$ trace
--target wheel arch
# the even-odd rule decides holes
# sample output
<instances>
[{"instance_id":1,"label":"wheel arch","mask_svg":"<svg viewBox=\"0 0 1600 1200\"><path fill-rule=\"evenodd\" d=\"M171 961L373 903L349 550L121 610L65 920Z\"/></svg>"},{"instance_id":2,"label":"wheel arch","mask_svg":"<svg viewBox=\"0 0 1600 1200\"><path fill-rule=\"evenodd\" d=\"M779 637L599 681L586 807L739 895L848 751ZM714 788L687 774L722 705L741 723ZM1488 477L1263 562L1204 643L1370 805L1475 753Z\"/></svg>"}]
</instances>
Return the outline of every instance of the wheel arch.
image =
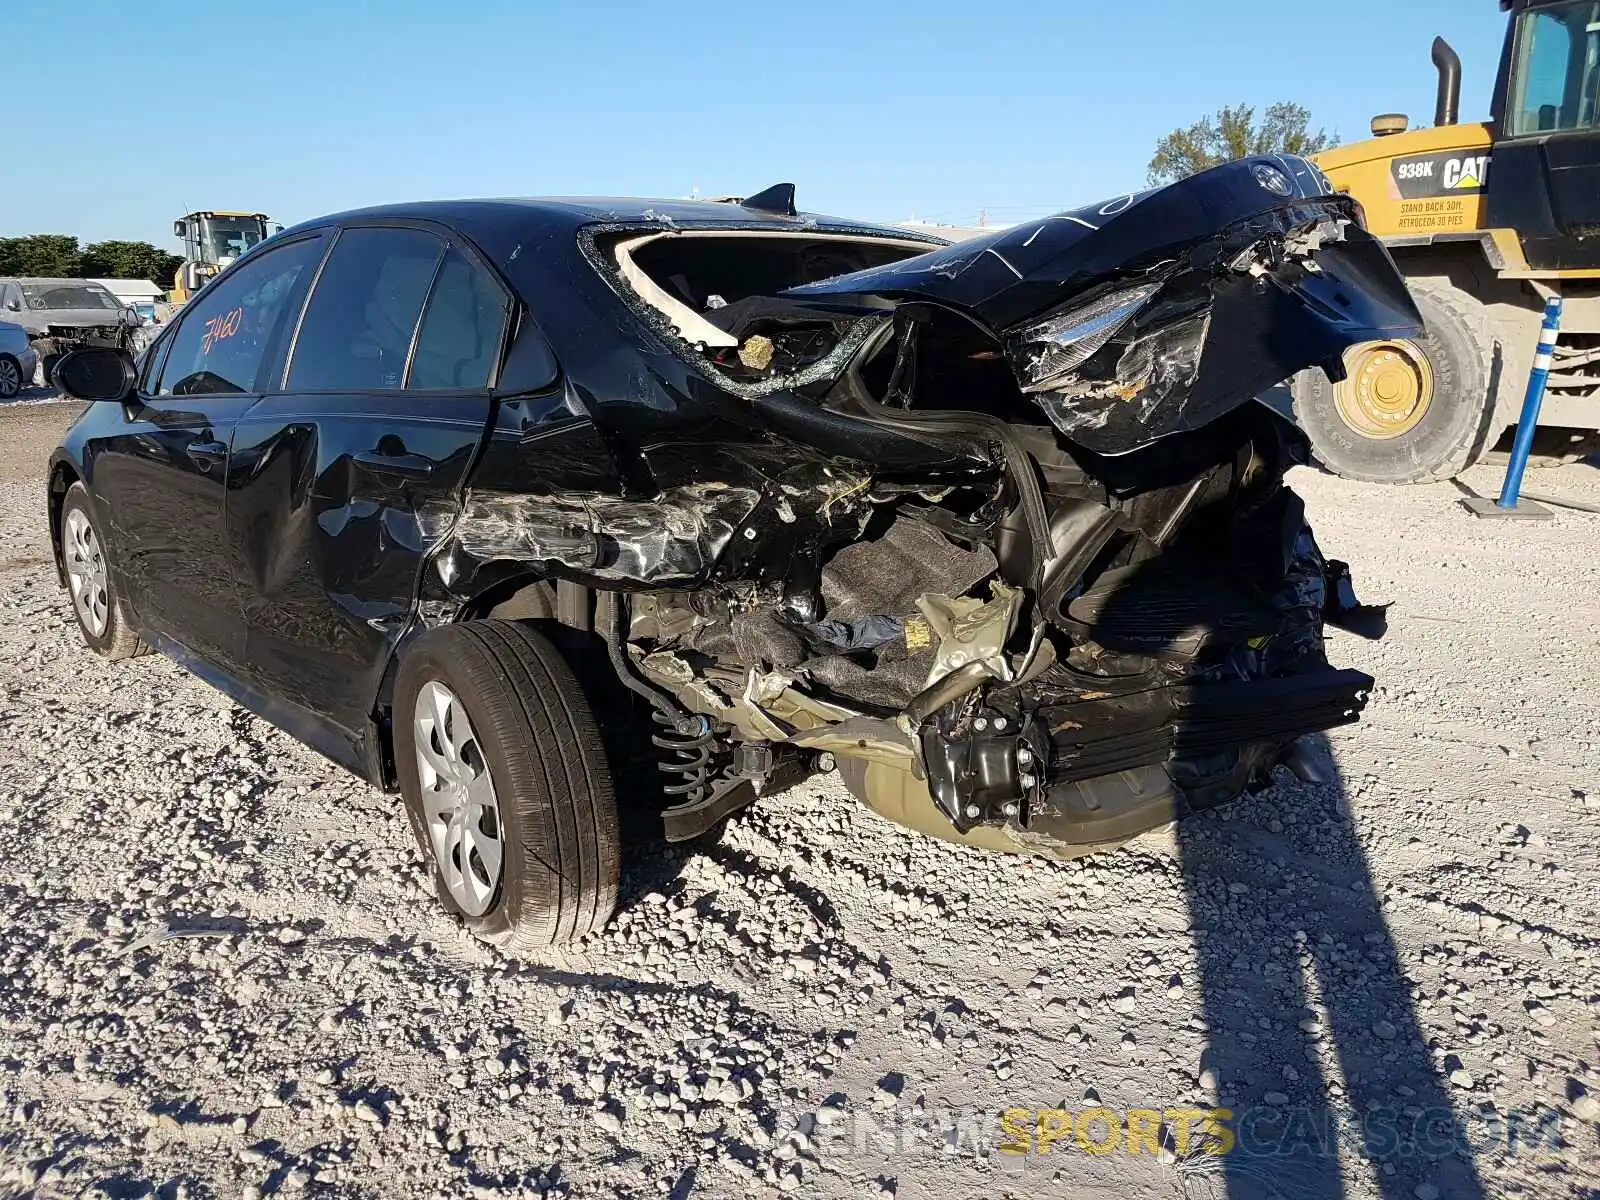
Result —
<instances>
[{"instance_id":1,"label":"wheel arch","mask_svg":"<svg viewBox=\"0 0 1600 1200\"><path fill-rule=\"evenodd\" d=\"M557 582L538 570L529 569L490 582L474 591L462 601L451 619L452 623L496 617L507 619L555 619Z\"/></svg>"},{"instance_id":2,"label":"wheel arch","mask_svg":"<svg viewBox=\"0 0 1600 1200\"><path fill-rule=\"evenodd\" d=\"M550 621L556 620L556 582L532 568L494 579L464 594L447 600L423 601L418 618L400 638L390 656L374 700L371 729L375 742L377 782L385 791L398 791L399 782L394 760L393 702L400 663L408 647L422 633L430 629L494 617L517 620Z\"/></svg>"}]
</instances>

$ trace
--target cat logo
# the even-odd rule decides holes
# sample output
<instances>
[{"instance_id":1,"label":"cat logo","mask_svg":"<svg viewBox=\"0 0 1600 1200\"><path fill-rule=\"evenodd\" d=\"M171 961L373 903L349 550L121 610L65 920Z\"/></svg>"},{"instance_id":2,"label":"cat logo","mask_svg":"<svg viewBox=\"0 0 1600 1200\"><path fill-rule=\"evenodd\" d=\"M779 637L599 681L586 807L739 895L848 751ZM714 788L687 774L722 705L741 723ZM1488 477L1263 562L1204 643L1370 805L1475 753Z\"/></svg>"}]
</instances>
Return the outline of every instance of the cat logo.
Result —
<instances>
[{"instance_id":1,"label":"cat logo","mask_svg":"<svg viewBox=\"0 0 1600 1200\"><path fill-rule=\"evenodd\" d=\"M1448 159L1444 165L1442 176L1443 185L1447 190L1460 191L1481 191L1485 187L1489 164L1489 155L1482 155Z\"/></svg>"},{"instance_id":2,"label":"cat logo","mask_svg":"<svg viewBox=\"0 0 1600 1200\"><path fill-rule=\"evenodd\" d=\"M1408 201L1463 194L1480 193L1485 190L1490 158L1489 154L1447 154L1394 160L1391 167L1393 181L1399 198Z\"/></svg>"}]
</instances>

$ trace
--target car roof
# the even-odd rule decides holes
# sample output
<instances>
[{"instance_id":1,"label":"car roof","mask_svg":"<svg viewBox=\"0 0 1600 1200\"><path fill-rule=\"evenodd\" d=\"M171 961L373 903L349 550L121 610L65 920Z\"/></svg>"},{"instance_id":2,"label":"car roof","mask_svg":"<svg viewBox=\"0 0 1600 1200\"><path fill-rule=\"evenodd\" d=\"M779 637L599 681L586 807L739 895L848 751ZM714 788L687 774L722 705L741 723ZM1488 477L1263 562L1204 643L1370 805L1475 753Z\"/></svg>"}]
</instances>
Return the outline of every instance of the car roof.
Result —
<instances>
[{"instance_id":1,"label":"car roof","mask_svg":"<svg viewBox=\"0 0 1600 1200\"><path fill-rule=\"evenodd\" d=\"M537 197L426 201L356 209L303 222L286 232L363 220L411 218L482 227L497 225L526 232L530 225L553 231L574 231L584 226L602 224L698 228L770 229L774 232L857 234L926 243L932 248L946 243L941 239L907 229L808 213L791 216L723 201L701 200L590 197Z\"/></svg>"}]
</instances>

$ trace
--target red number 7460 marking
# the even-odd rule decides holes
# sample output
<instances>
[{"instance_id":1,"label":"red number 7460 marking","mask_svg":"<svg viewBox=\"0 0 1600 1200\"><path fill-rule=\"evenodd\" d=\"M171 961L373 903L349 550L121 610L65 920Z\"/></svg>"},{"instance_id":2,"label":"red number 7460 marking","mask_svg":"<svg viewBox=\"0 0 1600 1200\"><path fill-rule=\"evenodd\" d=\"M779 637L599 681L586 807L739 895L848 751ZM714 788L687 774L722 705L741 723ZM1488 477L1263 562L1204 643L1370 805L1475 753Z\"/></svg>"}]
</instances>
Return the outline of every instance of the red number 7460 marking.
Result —
<instances>
[{"instance_id":1,"label":"red number 7460 marking","mask_svg":"<svg viewBox=\"0 0 1600 1200\"><path fill-rule=\"evenodd\" d=\"M243 311L241 306L225 314L210 318L204 324L205 331L202 342L202 354L207 355L215 342L229 338L237 333L242 319Z\"/></svg>"}]
</instances>

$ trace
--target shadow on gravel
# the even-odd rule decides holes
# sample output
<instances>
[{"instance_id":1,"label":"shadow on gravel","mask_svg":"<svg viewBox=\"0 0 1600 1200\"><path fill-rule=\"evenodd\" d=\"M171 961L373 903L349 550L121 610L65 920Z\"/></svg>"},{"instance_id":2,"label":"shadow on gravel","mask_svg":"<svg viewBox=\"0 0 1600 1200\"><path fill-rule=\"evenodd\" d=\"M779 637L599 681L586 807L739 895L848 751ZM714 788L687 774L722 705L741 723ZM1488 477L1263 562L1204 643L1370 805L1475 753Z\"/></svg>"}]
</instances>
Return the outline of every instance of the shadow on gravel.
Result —
<instances>
[{"instance_id":1,"label":"shadow on gravel","mask_svg":"<svg viewBox=\"0 0 1600 1200\"><path fill-rule=\"evenodd\" d=\"M723 831L722 825L692 841L678 844L667 843L660 835L659 829L649 823L648 813L630 830L626 811L617 910L622 913L645 905L645 897L652 893L670 894L676 890L675 883L694 854L709 854L716 850Z\"/></svg>"},{"instance_id":2,"label":"shadow on gravel","mask_svg":"<svg viewBox=\"0 0 1600 1200\"><path fill-rule=\"evenodd\" d=\"M1565 465L1582 465L1600 470L1600 432L1553 426L1541 426L1536 430L1531 450L1530 467L1559 467ZM1483 460L1490 466L1503 467L1507 464L1516 433L1516 425L1507 428Z\"/></svg>"},{"instance_id":3,"label":"shadow on gravel","mask_svg":"<svg viewBox=\"0 0 1600 1200\"><path fill-rule=\"evenodd\" d=\"M1250 820L1225 821L1205 816L1178 823L1177 835L1198 956L1208 1048L1200 1068L1212 1071L1221 1107L1231 1110L1235 1146L1226 1154L1192 1153L1178 1164L1186 1196L1243 1200L1331 1200L1347 1195L1343 1178L1372 1172L1383 1200L1410 1200L1415 1196L1481 1200L1485 1195L1461 1121L1429 1052L1413 1002L1412 984L1403 973L1327 741L1319 736L1304 743L1316 776L1332 782L1280 785L1277 811L1294 820L1293 838Z\"/></svg>"}]
</instances>

